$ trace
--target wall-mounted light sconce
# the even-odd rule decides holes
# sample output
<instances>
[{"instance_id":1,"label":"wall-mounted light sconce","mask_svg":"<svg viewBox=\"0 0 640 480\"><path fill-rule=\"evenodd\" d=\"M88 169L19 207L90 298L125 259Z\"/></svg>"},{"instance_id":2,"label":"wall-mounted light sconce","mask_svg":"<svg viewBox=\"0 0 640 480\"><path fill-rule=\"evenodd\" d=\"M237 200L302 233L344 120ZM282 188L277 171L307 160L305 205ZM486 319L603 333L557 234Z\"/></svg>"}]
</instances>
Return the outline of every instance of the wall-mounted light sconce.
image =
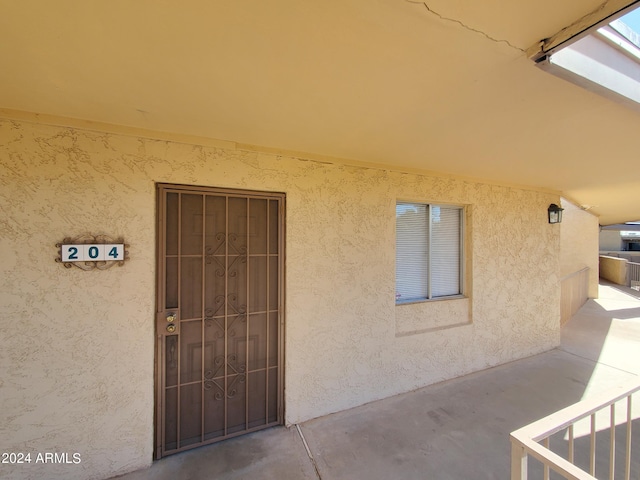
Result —
<instances>
[{"instance_id":1,"label":"wall-mounted light sconce","mask_svg":"<svg viewBox=\"0 0 640 480\"><path fill-rule=\"evenodd\" d=\"M548 221L550 224L561 223L562 219L562 213L564 209L555 204L551 204L548 208Z\"/></svg>"}]
</instances>

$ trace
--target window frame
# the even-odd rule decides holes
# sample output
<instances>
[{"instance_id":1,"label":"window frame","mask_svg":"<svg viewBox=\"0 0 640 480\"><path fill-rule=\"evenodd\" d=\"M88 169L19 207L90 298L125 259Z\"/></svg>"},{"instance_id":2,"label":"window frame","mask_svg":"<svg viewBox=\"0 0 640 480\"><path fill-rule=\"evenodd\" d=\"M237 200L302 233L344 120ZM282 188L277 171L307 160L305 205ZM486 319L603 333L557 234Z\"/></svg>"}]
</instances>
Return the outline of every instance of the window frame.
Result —
<instances>
[{"instance_id":1,"label":"window frame","mask_svg":"<svg viewBox=\"0 0 640 480\"><path fill-rule=\"evenodd\" d=\"M395 250L396 254L395 267L395 290L397 296L398 268L397 254L398 236L397 209L399 205L417 205L427 207L427 220L428 224L427 241L427 271L426 275L427 291L424 297L399 300L396 295L395 302L396 306L463 298L466 298L466 276L467 248L467 237L466 233L467 215L468 210L466 205L451 203L418 201L397 199L395 205L396 209L395 236L396 246ZM459 232L458 265L458 293L446 295L433 296L432 288L433 268L432 256L433 252L433 211L434 207L454 209L458 210Z\"/></svg>"}]
</instances>

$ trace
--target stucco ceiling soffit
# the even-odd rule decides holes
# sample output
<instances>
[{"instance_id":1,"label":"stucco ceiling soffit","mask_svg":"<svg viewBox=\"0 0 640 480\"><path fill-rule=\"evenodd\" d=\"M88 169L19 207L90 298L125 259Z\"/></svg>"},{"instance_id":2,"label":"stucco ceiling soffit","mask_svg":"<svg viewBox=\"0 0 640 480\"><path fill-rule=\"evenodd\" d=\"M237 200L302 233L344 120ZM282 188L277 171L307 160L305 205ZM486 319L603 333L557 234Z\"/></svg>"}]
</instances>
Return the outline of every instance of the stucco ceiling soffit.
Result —
<instances>
[{"instance_id":1,"label":"stucco ceiling soffit","mask_svg":"<svg viewBox=\"0 0 640 480\"><path fill-rule=\"evenodd\" d=\"M525 52L524 49L512 43L509 39L496 37L492 34L470 24L465 23L464 21L457 18L451 17L437 10L433 7L429 1L409 0L404 0L409 3L413 3L422 7L432 16L444 22L457 25L468 31L482 36L492 42L508 46L520 52Z\"/></svg>"},{"instance_id":2,"label":"stucco ceiling soffit","mask_svg":"<svg viewBox=\"0 0 640 480\"><path fill-rule=\"evenodd\" d=\"M228 2L224 0L79 2L75 0L0 0L0 87L0 109L34 113L28 121L47 122L197 144L286 154L325 161L368 165L395 170L430 173L506 185L549 189L573 197L578 205L595 205L603 223L640 218L640 207L627 199L640 185L627 186L629 169L635 165L640 117L635 111L541 71L521 51L541 38L548 38L587 13L597 11L605 0L484 0L478 3L465 0L337 0L319 3L288 0ZM620 0L609 0L605 5L620 4Z\"/></svg>"}]
</instances>

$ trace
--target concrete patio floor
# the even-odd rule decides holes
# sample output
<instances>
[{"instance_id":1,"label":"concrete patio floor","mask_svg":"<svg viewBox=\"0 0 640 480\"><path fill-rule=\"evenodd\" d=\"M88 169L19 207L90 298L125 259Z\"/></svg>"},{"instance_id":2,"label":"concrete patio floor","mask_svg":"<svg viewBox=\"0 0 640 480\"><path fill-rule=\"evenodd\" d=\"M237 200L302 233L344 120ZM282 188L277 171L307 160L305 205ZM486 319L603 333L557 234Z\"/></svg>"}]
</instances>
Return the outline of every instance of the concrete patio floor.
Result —
<instances>
[{"instance_id":1,"label":"concrete patio floor","mask_svg":"<svg viewBox=\"0 0 640 480\"><path fill-rule=\"evenodd\" d=\"M406 479L461 480L508 479L510 474L510 432L588 396L624 382L640 373L640 294L636 291L601 283L599 299L588 301L563 329L561 346L549 352L306 422L298 426L274 428L169 457L156 462L149 468L118 477L123 480L215 480L248 479L373 480Z\"/></svg>"}]
</instances>

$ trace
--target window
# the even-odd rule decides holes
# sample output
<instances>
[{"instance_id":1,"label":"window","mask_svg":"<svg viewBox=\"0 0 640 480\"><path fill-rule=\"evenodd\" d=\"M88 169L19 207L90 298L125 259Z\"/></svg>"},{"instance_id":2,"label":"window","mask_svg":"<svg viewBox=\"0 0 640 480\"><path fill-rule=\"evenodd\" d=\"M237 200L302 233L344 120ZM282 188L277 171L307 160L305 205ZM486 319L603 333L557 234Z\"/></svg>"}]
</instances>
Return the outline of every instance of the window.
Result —
<instances>
[{"instance_id":1,"label":"window","mask_svg":"<svg viewBox=\"0 0 640 480\"><path fill-rule=\"evenodd\" d=\"M462 294L462 247L463 213L462 207L454 206L431 205L416 203L397 202L396 207L396 303L404 303Z\"/></svg>"}]
</instances>

